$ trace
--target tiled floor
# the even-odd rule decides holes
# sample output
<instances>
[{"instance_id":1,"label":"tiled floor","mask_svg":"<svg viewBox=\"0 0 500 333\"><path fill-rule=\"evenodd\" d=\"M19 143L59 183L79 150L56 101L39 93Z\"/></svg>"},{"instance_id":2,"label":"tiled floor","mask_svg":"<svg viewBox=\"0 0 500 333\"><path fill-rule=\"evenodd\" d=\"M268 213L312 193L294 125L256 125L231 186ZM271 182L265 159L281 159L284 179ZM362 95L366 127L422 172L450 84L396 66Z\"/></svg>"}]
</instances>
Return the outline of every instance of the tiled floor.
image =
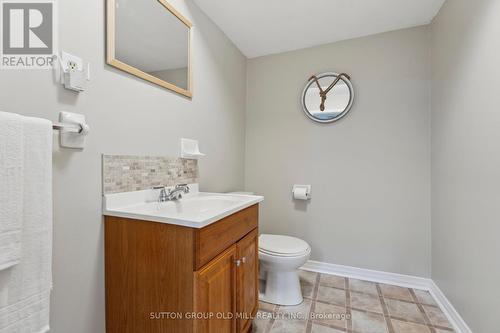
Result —
<instances>
[{"instance_id":1,"label":"tiled floor","mask_svg":"<svg viewBox=\"0 0 500 333\"><path fill-rule=\"evenodd\" d=\"M451 326L428 292L323 274L304 271L300 271L302 290L305 298L303 303L297 306L278 306L261 302L259 312L254 322L254 332L265 333L339 333L343 332L352 333L453 333Z\"/></svg>"}]
</instances>

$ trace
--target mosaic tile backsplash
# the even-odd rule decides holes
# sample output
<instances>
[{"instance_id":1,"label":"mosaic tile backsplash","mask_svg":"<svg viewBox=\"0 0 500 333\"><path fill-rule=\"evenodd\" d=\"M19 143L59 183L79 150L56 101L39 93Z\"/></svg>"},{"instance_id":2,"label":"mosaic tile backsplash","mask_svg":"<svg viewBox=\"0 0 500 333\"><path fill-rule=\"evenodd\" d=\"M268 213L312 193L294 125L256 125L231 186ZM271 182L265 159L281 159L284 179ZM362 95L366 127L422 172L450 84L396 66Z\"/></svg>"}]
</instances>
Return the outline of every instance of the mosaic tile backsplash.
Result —
<instances>
[{"instance_id":1,"label":"mosaic tile backsplash","mask_svg":"<svg viewBox=\"0 0 500 333\"><path fill-rule=\"evenodd\" d=\"M103 179L103 193L106 194L132 191L148 189L154 186L160 185L171 186L183 183L198 183L198 167L197 160L165 157L149 156L103 155L102 161Z\"/></svg>"}]
</instances>

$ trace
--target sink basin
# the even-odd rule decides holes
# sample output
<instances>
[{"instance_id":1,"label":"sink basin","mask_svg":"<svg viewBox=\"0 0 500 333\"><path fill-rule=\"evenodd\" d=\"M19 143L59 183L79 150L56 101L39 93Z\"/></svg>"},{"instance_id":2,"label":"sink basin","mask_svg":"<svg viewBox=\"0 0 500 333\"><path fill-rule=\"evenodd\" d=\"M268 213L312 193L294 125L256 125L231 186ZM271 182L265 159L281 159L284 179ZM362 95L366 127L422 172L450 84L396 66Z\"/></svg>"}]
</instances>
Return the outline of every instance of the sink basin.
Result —
<instances>
[{"instance_id":1,"label":"sink basin","mask_svg":"<svg viewBox=\"0 0 500 333\"><path fill-rule=\"evenodd\" d=\"M190 193L185 195L179 200L160 203L156 201L158 197L158 190L152 190L138 191L104 195L104 201L103 214L109 216L115 216L141 220L173 224L197 228L202 228L227 216L260 202L265 198L261 196L199 192L197 184L190 184Z\"/></svg>"}]
</instances>

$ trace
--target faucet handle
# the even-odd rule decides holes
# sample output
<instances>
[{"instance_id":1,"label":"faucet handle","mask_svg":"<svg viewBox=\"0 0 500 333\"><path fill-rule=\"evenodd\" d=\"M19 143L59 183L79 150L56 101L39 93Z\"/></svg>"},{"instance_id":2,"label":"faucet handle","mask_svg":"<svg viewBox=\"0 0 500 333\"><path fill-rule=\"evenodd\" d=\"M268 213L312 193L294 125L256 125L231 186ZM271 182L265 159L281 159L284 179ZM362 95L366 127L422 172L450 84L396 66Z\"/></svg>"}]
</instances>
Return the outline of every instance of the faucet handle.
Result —
<instances>
[{"instance_id":1,"label":"faucet handle","mask_svg":"<svg viewBox=\"0 0 500 333\"><path fill-rule=\"evenodd\" d=\"M159 193L158 201L159 203L167 201L169 193L168 195L167 193L166 186L160 185L156 186L153 186L152 189L155 190L160 190L160 195Z\"/></svg>"},{"instance_id":2,"label":"faucet handle","mask_svg":"<svg viewBox=\"0 0 500 333\"><path fill-rule=\"evenodd\" d=\"M178 184L177 186L176 184L176 189L182 188L186 194L190 192L190 188L189 188L188 184Z\"/></svg>"}]
</instances>

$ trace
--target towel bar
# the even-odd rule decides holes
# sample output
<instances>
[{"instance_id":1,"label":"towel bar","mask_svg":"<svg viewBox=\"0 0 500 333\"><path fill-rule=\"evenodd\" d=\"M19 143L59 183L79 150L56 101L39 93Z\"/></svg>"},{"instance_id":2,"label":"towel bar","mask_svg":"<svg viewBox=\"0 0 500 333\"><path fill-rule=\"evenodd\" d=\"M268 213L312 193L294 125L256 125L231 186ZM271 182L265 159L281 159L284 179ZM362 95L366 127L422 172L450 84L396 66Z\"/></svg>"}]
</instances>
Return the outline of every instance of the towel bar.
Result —
<instances>
[{"instance_id":1,"label":"towel bar","mask_svg":"<svg viewBox=\"0 0 500 333\"><path fill-rule=\"evenodd\" d=\"M67 132L76 133L80 133L85 130L84 129L82 125L78 124L68 124L56 122L57 123L53 123L52 128L55 130L59 130Z\"/></svg>"},{"instance_id":2,"label":"towel bar","mask_svg":"<svg viewBox=\"0 0 500 333\"><path fill-rule=\"evenodd\" d=\"M59 122L53 122L52 129L60 131L60 146L64 148L72 148L83 149L85 145L85 137L89 134L90 130L89 126L86 122L84 115L63 111L61 111L59 115Z\"/></svg>"}]
</instances>

